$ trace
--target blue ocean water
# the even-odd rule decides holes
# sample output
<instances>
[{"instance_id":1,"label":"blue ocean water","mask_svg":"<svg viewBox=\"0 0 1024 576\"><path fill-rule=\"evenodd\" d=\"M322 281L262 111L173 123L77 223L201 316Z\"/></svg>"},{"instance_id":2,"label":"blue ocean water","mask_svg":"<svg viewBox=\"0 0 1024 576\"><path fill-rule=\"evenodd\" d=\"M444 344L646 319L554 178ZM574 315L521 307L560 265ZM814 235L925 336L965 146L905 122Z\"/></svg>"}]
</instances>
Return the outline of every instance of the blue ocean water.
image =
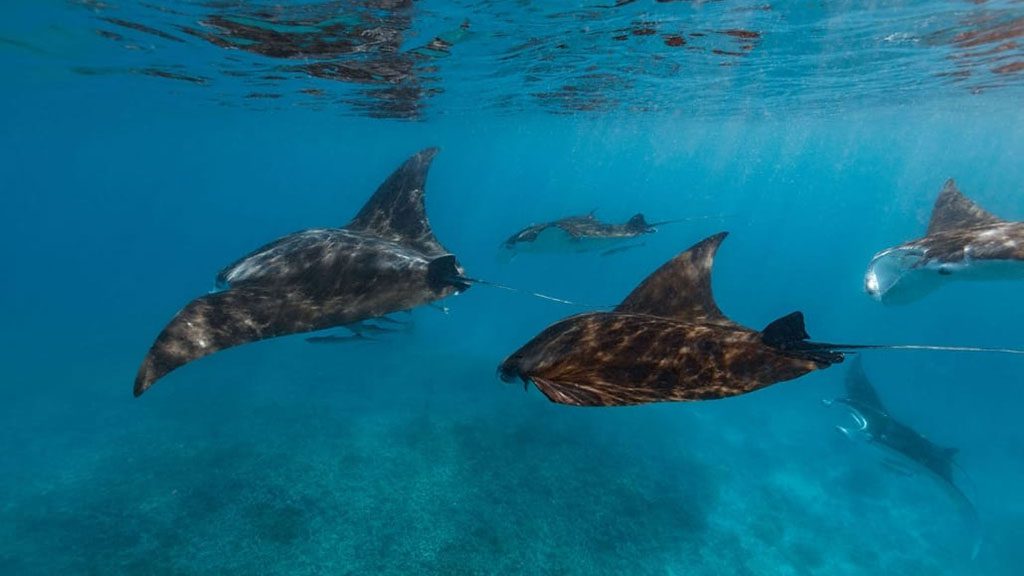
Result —
<instances>
[{"instance_id":1,"label":"blue ocean water","mask_svg":"<svg viewBox=\"0 0 1024 576\"><path fill-rule=\"evenodd\" d=\"M1024 347L1021 283L952 283L914 305L886 308L862 293L863 272L874 252L923 234L933 200L947 177L995 215L1024 220L1024 114L1021 110L1024 9L1016 2L753 3L599 2L123 2L14 0L0 23L0 58L6 78L0 96L0 242L2 253L0 356L0 574L1019 574L1024 534L1024 433L1019 425L1022 360L1006 355L866 351L863 364L892 412L939 444L958 447L966 492L978 510L984 543L972 560L973 535L942 488L925 473L895 474L879 450L834 433L844 416L819 402L840 394L846 367L838 366L738 398L610 409L566 407L496 378L497 363L547 325L581 309L482 286L411 315L411 329L373 342L314 347L297 335L230 349L181 368L135 400L131 380L156 334L183 304L211 289L217 270L265 242L303 228L344 225L389 172L418 149L440 146L427 183L427 207L435 233L473 276L594 306L613 306L658 265L712 232L730 231L716 262L713 288L720 307L735 321L757 328L793 310L804 311L811 336L828 341ZM608 220L696 218L645 237L644 246L618 254L524 254L506 262L498 244L525 224L593 210ZM237 23L283 34L258 37Z\"/></svg>"}]
</instances>

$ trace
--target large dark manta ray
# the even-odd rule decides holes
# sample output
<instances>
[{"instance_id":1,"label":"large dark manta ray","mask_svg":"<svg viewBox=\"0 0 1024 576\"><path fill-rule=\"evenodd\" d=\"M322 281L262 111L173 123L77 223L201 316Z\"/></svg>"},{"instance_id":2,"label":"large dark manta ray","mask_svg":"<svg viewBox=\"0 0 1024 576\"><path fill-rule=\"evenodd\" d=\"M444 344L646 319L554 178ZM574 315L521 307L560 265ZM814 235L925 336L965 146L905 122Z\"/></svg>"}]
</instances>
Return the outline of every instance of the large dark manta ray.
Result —
<instances>
[{"instance_id":1,"label":"large dark manta ray","mask_svg":"<svg viewBox=\"0 0 1024 576\"><path fill-rule=\"evenodd\" d=\"M352 221L342 228L310 229L290 234L266 245L225 268L217 276L217 284L224 290L197 298L185 306L160 333L140 367L134 386L135 397L141 395L158 379L189 362L227 348L264 339L345 325L422 305L466 290L470 285L461 280L463 270L453 255L436 239L427 220L424 203L424 184L437 148L428 148L412 156L385 180Z\"/></svg>"}]
</instances>

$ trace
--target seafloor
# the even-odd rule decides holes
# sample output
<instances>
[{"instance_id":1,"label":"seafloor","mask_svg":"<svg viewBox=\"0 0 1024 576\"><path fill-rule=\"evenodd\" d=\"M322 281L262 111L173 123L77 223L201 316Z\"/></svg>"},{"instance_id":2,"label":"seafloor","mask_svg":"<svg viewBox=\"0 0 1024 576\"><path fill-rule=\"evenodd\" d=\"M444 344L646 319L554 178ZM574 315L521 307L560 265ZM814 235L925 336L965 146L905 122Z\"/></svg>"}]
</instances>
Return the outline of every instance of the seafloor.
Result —
<instances>
[{"instance_id":1,"label":"seafloor","mask_svg":"<svg viewBox=\"0 0 1024 576\"><path fill-rule=\"evenodd\" d=\"M399 342L377 353L370 366L359 343L343 352L294 340L259 344L217 357L176 384L186 396L171 406L155 395L127 411L87 392L100 384L84 382L55 408L58 416L4 432L21 465L1 483L0 572L7 574L428 574L961 574L1020 563L1021 519L988 507L989 521L1002 524L979 561L969 561L969 540L942 491L923 478L901 478L885 473L869 451L859 452L829 430L836 414L816 406L814 388L822 378L732 401L700 406L659 406L605 411L569 409L542 402L536 392L481 390L502 385L478 378L493 369L492 358L469 358ZM225 380L252 380L254 386L217 386Z\"/></svg>"}]
</instances>

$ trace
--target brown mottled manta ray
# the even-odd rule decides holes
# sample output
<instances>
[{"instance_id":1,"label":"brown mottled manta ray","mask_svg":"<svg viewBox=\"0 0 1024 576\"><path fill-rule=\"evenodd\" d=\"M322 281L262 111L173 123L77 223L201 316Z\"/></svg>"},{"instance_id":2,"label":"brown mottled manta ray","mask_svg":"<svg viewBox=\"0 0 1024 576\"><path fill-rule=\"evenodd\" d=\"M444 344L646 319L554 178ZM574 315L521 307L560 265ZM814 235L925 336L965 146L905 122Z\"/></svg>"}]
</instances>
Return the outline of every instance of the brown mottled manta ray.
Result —
<instances>
[{"instance_id":1,"label":"brown mottled manta ray","mask_svg":"<svg viewBox=\"0 0 1024 576\"><path fill-rule=\"evenodd\" d=\"M543 249L557 249L546 244L562 245L562 248L572 247L578 250L584 250L588 248L583 242L590 241L617 241L634 238L655 232L657 224L649 224L643 215L638 213L623 224L601 223L592 212L582 216L571 216L548 222L530 225L509 237L503 244L506 249L522 249L528 246ZM542 241L550 236L548 242Z\"/></svg>"},{"instance_id":2,"label":"brown mottled manta ray","mask_svg":"<svg viewBox=\"0 0 1024 576\"><path fill-rule=\"evenodd\" d=\"M773 322L759 332L728 319L715 304L711 288L711 272L715 255L727 233L723 232L705 239L666 263L648 277L612 312L584 313L554 323L506 359L498 369L504 381L532 382L553 402L581 406L621 406L656 402L709 400L739 395L826 368L845 359L845 351L870 348L986 351L1022 354L1019 350L903 345L858 345L809 342L801 312L794 312Z\"/></svg>"},{"instance_id":3,"label":"brown mottled manta ray","mask_svg":"<svg viewBox=\"0 0 1024 576\"><path fill-rule=\"evenodd\" d=\"M517 252L577 252L599 251L602 256L608 256L643 246L643 242L625 245L621 244L657 232L660 226L710 218L699 216L652 222L648 222L642 213L637 213L624 223L619 224L600 221L595 215L596 210L584 215L570 216L547 222L533 224L513 234L501 244L512 256Z\"/></svg>"},{"instance_id":4,"label":"brown mottled manta ray","mask_svg":"<svg viewBox=\"0 0 1024 576\"><path fill-rule=\"evenodd\" d=\"M466 290L470 284L461 280L463 271L456 259L436 240L425 214L424 187L430 164L438 149L430 148L413 155L383 183L351 222L342 228L302 230L279 239L247 255L218 273L217 282L225 290L200 297L187 304L160 333L139 369L133 393L141 396L157 379L190 362L224 349L263 339L345 325L422 305Z\"/></svg>"}]
</instances>

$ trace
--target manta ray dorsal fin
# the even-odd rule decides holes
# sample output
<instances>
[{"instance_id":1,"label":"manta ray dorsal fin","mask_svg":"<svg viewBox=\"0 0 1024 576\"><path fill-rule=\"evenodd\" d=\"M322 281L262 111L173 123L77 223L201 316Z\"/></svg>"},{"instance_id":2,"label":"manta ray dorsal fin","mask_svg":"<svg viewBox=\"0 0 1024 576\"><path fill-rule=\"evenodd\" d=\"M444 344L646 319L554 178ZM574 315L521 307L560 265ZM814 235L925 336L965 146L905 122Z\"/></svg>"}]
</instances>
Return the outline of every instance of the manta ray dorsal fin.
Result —
<instances>
[{"instance_id":1,"label":"manta ray dorsal fin","mask_svg":"<svg viewBox=\"0 0 1024 576\"><path fill-rule=\"evenodd\" d=\"M993 215L962 194L953 179L948 179L935 203L927 233L928 235L953 230L996 224L1004 221Z\"/></svg>"},{"instance_id":2,"label":"manta ray dorsal fin","mask_svg":"<svg viewBox=\"0 0 1024 576\"><path fill-rule=\"evenodd\" d=\"M431 256L443 255L447 252L435 237L426 215L424 200L425 183L432 160L438 151L438 148L427 148L412 156L385 180L346 228L350 230L369 233L381 238L418 249Z\"/></svg>"},{"instance_id":3,"label":"manta ray dorsal fin","mask_svg":"<svg viewBox=\"0 0 1024 576\"><path fill-rule=\"evenodd\" d=\"M809 334L806 332L803 313L798 311L786 315L768 324L762 331L762 341L767 345L778 348L789 348L796 344L802 343L809 339Z\"/></svg>"},{"instance_id":4,"label":"manta ray dorsal fin","mask_svg":"<svg viewBox=\"0 0 1024 576\"><path fill-rule=\"evenodd\" d=\"M663 265L648 277L628 295L614 311L620 313L646 314L683 320L728 324L733 324L723 314L714 301L711 284L711 273L716 252L728 233L723 231L700 242Z\"/></svg>"},{"instance_id":5,"label":"manta ray dorsal fin","mask_svg":"<svg viewBox=\"0 0 1024 576\"><path fill-rule=\"evenodd\" d=\"M856 402L861 405L871 408L883 414L887 413L886 409L876 391L870 382L863 367L863 363L860 356L856 356L846 376L845 383L846 394L848 399Z\"/></svg>"}]
</instances>

